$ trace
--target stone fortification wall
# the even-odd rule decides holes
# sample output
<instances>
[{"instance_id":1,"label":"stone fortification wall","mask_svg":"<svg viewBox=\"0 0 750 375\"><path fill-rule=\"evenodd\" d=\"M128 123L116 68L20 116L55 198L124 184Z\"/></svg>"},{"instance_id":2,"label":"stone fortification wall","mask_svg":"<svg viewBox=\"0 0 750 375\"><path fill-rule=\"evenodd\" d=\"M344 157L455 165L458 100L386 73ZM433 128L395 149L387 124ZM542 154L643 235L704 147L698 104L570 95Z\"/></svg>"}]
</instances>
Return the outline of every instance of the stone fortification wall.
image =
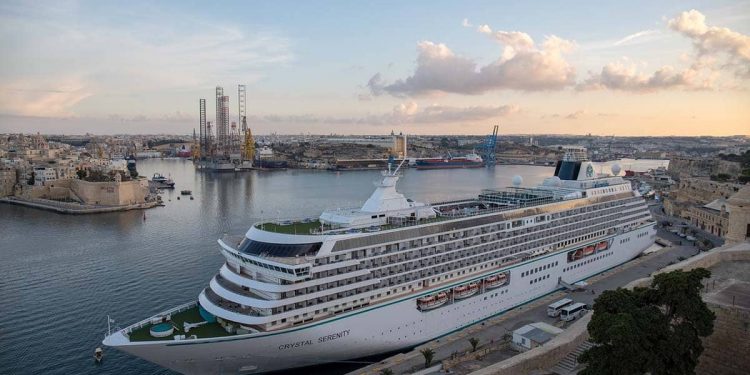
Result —
<instances>
[{"instance_id":1,"label":"stone fortification wall","mask_svg":"<svg viewBox=\"0 0 750 375\"><path fill-rule=\"evenodd\" d=\"M732 308L713 304L708 305L717 317L714 323L714 331L712 335L703 340L704 349L696 369L696 374L715 375L744 375L750 373L750 326L750 312L745 310Z\"/></svg>"},{"instance_id":2,"label":"stone fortification wall","mask_svg":"<svg viewBox=\"0 0 750 375\"><path fill-rule=\"evenodd\" d=\"M705 176L716 175L722 173L737 176L741 171L741 167L740 163L716 158L710 159L699 159L677 158L672 158L670 161L668 171L675 176Z\"/></svg>"},{"instance_id":3,"label":"stone fortification wall","mask_svg":"<svg viewBox=\"0 0 750 375\"><path fill-rule=\"evenodd\" d=\"M71 194L71 190L70 188L73 180L67 179L59 180L52 181L45 185L41 186L36 186L22 185L22 188L20 192L16 192L16 195L24 199L38 199L61 200L78 200L75 196Z\"/></svg>"},{"instance_id":4,"label":"stone fortification wall","mask_svg":"<svg viewBox=\"0 0 750 375\"><path fill-rule=\"evenodd\" d=\"M71 190L86 204L115 206L118 205L129 205L145 202L146 197L149 193L148 184L147 180L143 179L119 182L90 182L79 180L72 180Z\"/></svg>"},{"instance_id":5,"label":"stone fortification wall","mask_svg":"<svg viewBox=\"0 0 750 375\"><path fill-rule=\"evenodd\" d=\"M148 183L146 179L118 182L91 182L75 179L64 179L52 181L43 186L25 186L17 196L24 199L42 199L76 201L88 205L117 206L130 205L144 203L149 192Z\"/></svg>"}]
</instances>

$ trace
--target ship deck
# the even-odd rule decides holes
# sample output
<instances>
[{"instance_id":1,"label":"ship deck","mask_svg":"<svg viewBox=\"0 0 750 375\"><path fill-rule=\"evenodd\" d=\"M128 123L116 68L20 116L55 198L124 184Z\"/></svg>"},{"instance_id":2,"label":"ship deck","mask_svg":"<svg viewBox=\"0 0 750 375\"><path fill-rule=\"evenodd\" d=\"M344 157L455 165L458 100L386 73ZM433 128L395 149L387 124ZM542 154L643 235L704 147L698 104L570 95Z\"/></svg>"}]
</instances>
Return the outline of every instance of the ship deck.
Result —
<instances>
[{"instance_id":1,"label":"ship deck","mask_svg":"<svg viewBox=\"0 0 750 375\"><path fill-rule=\"evenodd\" d=\"M171 315L171 322L174 327L174 334L166 337L157 338L150 335L150 329L154 325L149 323L135 329L130 332L128 336L131 342L144 341L162 341L166 340L170 341L174 340L174 335L184 335L188 336L195 335L199 338L221 337L234 335L225 330L222 326L217 323L208 323L199 327L191 328L188 334L184 333L183 322L196 323L204 321L199 312L197 304L190 308Z\"/></svg>"},{"instance_id":2,"label":"ship deck","mask_svg":"<svg viewBox=\"0 0 750 375\"><path fill-rule=\"evenodd\" d=\"M415 220L407 218L391 217L386 224L354 227L339 227L322 224L319 219L293 219L272 221L257 223L253 226L259 229L270 232L295 235L325 235L364 234L452 220L458 220L471 217L520 209L534 208L545 205L584 198L580 196L569 198L562 195L578 191L576 189L558 188L553 189L521 188L512 187L501 190L484 189L479 197L436 203L429 206L437 213L434 218ZM602 202L621 198L622 194L595 197L593 201ZM362 213L357 207L336 210L342 212ZM542 213L542 209L537 214Z\"/></svg>"}]
</instances>

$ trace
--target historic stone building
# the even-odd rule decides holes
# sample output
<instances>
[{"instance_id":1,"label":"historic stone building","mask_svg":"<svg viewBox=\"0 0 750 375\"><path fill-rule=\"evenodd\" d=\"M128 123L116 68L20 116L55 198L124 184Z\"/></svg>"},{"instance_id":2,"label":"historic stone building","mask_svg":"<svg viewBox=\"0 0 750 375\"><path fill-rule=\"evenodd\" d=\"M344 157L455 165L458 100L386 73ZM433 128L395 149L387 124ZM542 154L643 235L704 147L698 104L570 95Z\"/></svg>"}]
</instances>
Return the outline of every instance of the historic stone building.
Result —
<instances>
[{"instance_id":1,"label":"historic stone building","mask_svg":"<svg viewBox=\"0 0 750 375\"><path fill-rule=\"evenodd\" d=\"M691 207L705 205L717 199L727 199L739 190L743 185L731 183L712 181L705 178L683 178L680 182L676 190L670 191L668 197L664 201L664 206L666 213L673 216L686 217L686 211Z\"/></svg>"},{"instance_id":2,"label":"historic stone building","mask_svg":"<svg viewBox=\"0 0 750 375\"><path fill-rule=\"evenodd\" d=\"M0 197L8 196L13 194L16 183L16 172L15 168L7 167L0 167Z\"/></svg>"},{"instance_id":3,"label":"historic stone building","mask_svg":"<svg viewBox=\"0 0 750 375\"><path fill-rule=\"evenodd\" d=\"M728 242L740 242L750 240L750 185L745 185L739 192L735 194L727 201L728 205L728 208L731 212L729 216L728 229L725 237Z\"/></svg>"},{"instance_id":4,"label":"historic stone building","mask_svg":"<svg viewBox=\"0 0 750 375\"><path fill-rule=\"evenodd\" d=\"M691 224L705 231L720 237L726 234L730 212L730 208L727 205L727 200L723 198L719 198L706 205L689 207L684 213L684 217L689 220Z\"/></svg>"}]
</instances>

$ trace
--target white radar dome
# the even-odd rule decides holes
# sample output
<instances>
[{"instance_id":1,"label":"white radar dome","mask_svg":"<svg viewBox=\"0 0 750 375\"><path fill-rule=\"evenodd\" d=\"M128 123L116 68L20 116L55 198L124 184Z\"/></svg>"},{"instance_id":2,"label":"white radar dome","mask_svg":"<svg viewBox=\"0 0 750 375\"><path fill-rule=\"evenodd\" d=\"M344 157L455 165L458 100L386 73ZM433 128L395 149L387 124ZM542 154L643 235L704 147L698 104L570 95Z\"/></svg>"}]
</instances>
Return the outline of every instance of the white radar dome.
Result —
<instances>
[{"instance_id":1,"label":"white radar dome","mask_svg":"<svg viewBox=\"0 0 750 375\"><path fill-rule=\"evenodd\" d=\"M611 169L612 175L616 176L620 174L621 168L619 164L613 164L611 167Z\"/></svg>"},{"instance_id":2,"label":"white radar dome","mask_svg":"<svg viewBox=\"0 0 750 375\"><path fill-rule=\"evenodd\" d=\"M517 187L521 185L523 181L523 178L519 175L515 175L512 180L512 184Z\"/></svg>"}]
</instances>

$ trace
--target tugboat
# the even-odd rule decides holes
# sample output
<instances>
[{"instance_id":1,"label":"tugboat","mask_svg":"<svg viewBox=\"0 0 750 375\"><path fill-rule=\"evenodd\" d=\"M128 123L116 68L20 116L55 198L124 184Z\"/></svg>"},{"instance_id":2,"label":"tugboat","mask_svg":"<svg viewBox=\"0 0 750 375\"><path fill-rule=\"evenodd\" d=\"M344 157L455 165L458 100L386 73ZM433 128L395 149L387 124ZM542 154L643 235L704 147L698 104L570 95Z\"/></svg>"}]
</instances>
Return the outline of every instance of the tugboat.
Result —
<instances>
[{"instance_id":1,"label":"tugboat","mask_svg":"<svg viewBox=\"0 0 750 375\"><path fill-rule=\"evenodd\" d=\"M165 188L169 189L174 188L175 183L174 182L171 178L164 177L164 176L158 173L154 173L153 177L152 175L151 183L155 185L156 188Z\"/></svg>"}]
</instances>

